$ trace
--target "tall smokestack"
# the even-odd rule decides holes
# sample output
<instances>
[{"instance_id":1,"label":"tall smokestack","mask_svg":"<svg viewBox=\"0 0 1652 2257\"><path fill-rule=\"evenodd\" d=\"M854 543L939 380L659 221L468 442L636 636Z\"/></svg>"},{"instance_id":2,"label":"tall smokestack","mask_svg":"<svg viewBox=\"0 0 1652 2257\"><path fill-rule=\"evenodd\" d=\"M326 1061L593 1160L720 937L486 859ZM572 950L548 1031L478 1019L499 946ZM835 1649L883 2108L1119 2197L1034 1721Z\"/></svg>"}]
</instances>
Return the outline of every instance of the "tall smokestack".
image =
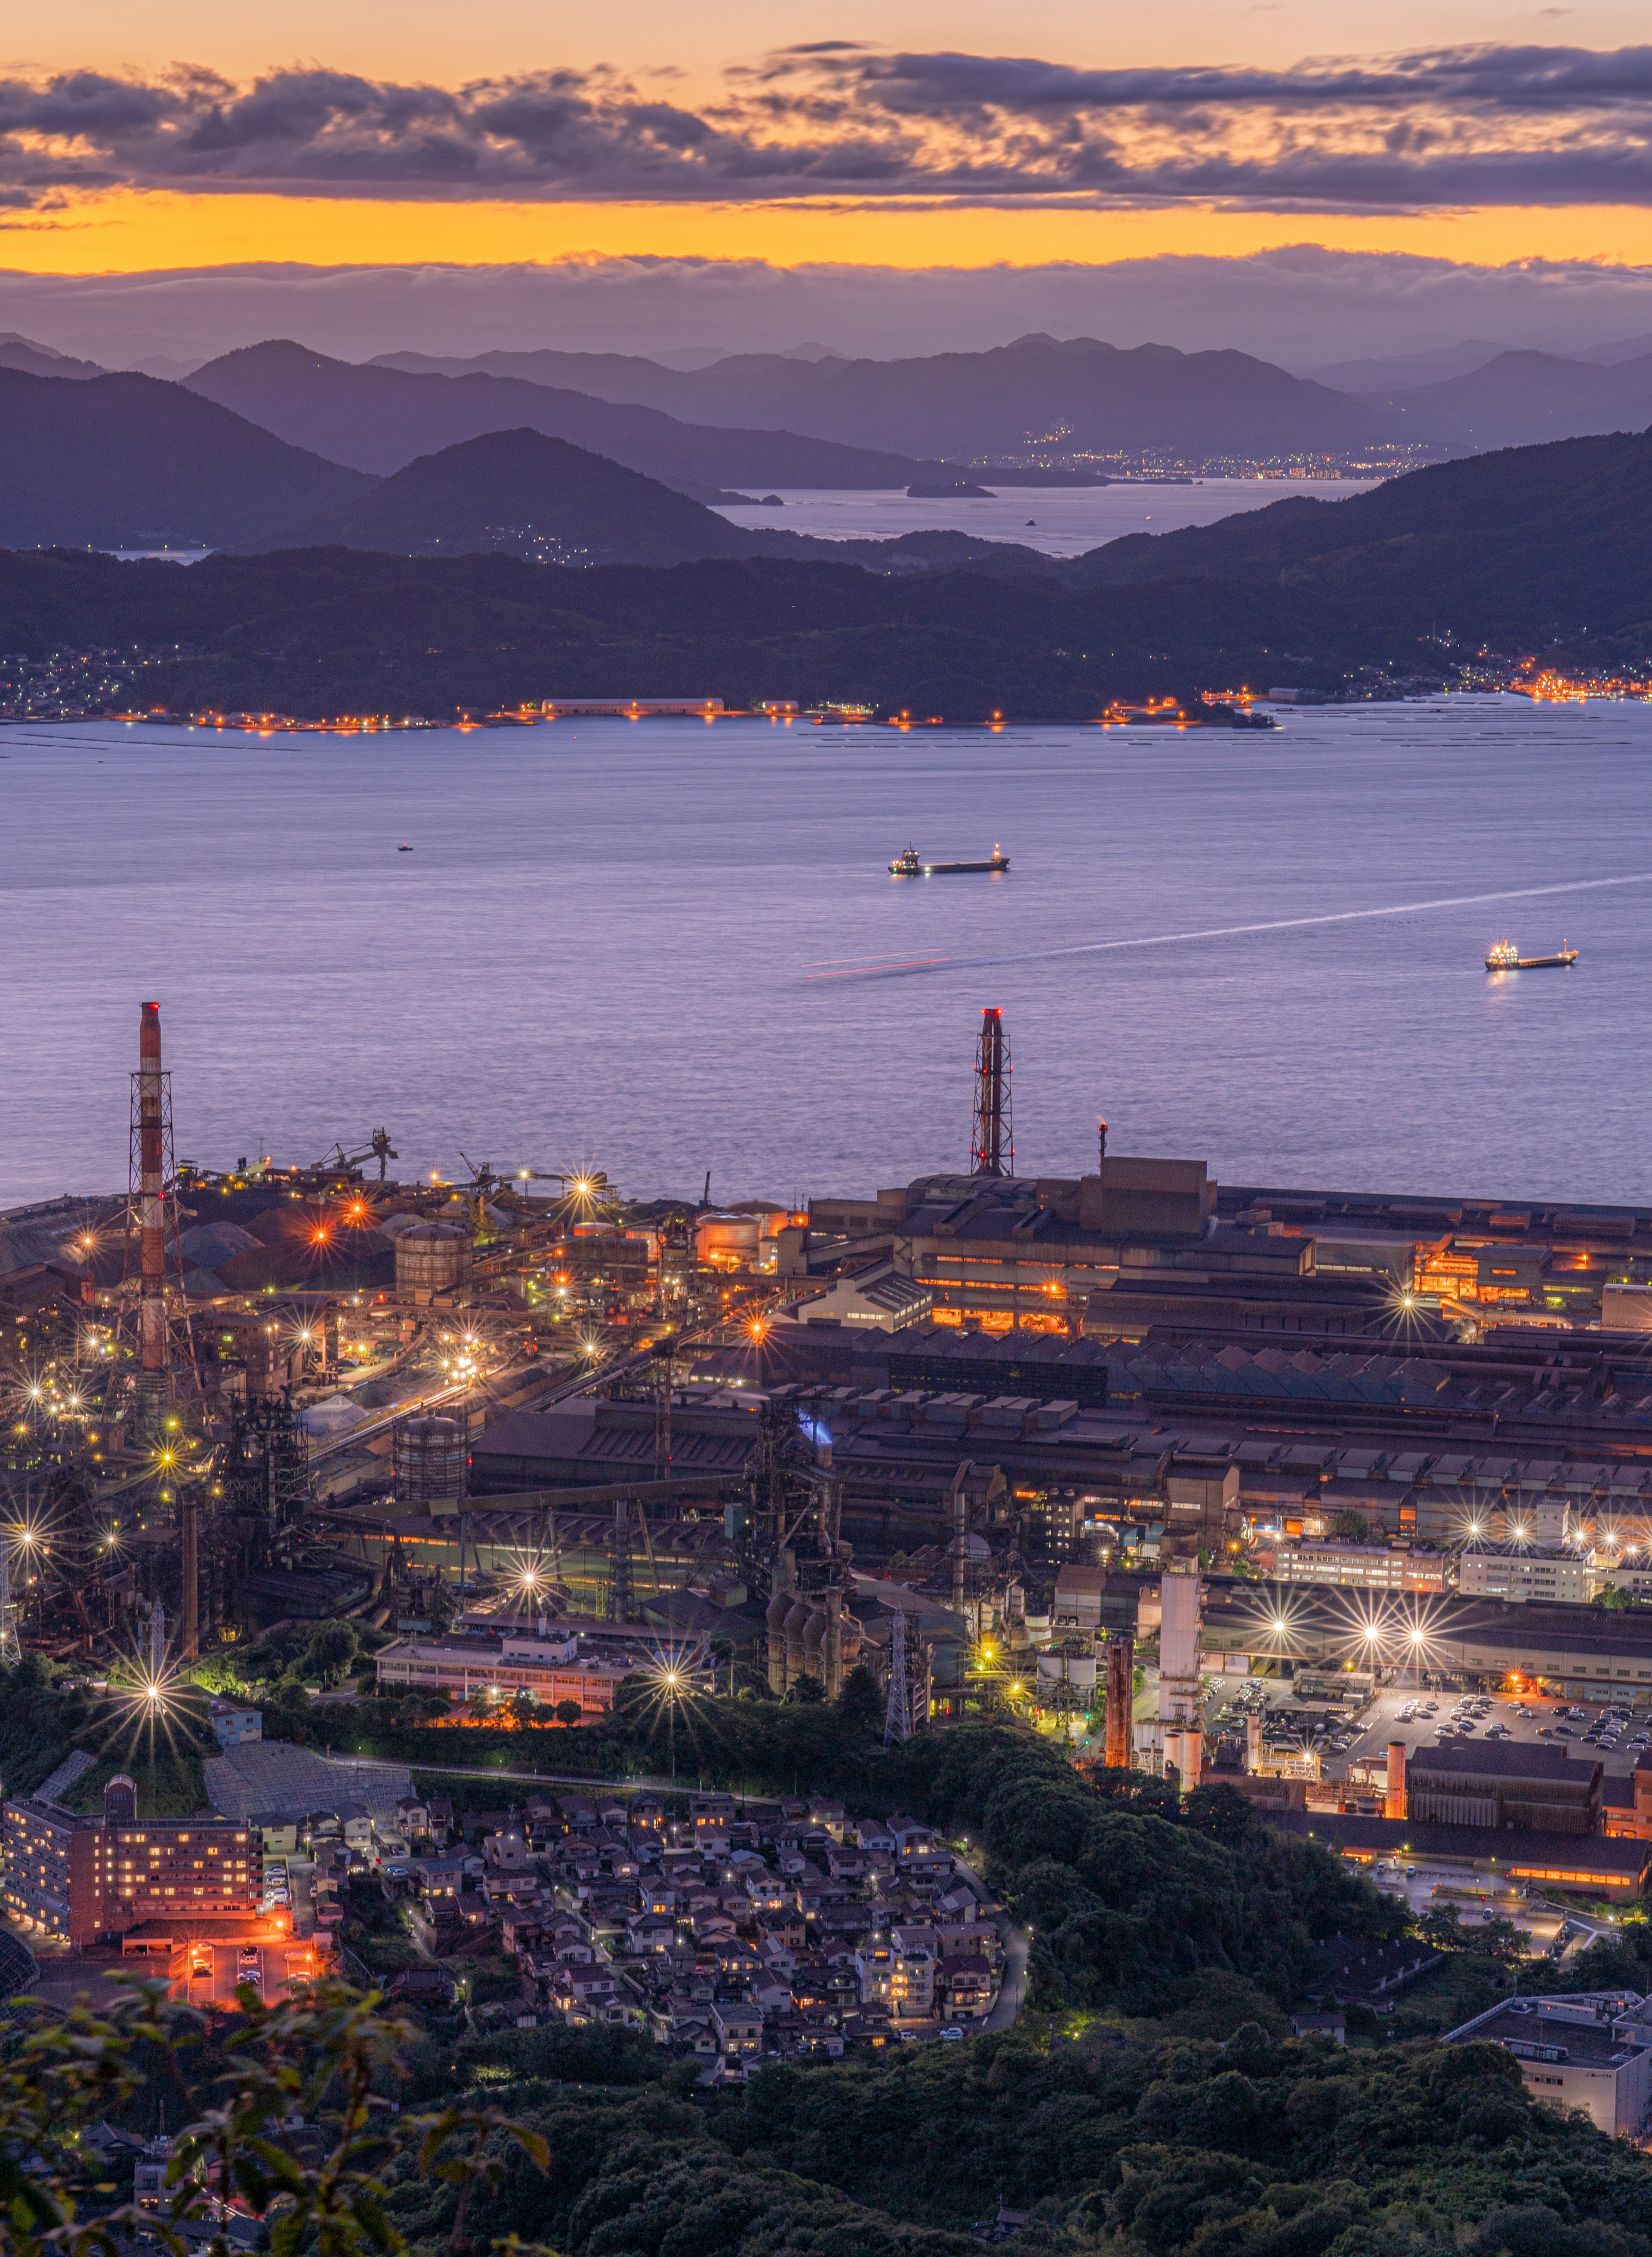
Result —
<instances>
[{"instance_id":1,"label":"tall smokestack","mask_svg":"<svg viewBox=\"0 0 1652 2257\"><path fill-rule=\"evenodd\" d=\"M165 1299L165 1249L162 1053L158 1002L147 1001L140 1006L138 1098L138 1216L141 1250L140 1351L141 1383L152 1416L163 1397L166 1364L166 1322Z\"/></svg>"},{"instance_id":2,"label":"tall smokestack","mask_svg":"<svg viewBox=\"0 0 1652 2257\"><path fill-rule=\"evenodd\" d=\"M1014 1155L1009 1079L1011 1070L1009 1047L999 1008L984 1008L978 1051L974 1127L971 1166L971 1175L1013 1176Z\"/></svg>"},{"instance_id":3,"label":"tall smokestack","mask_svg":"<svg viewBox=\"0 0 1652 2257\"><path fill-rule=\"evenodd\" d=\"M1128 1769L1133 1766L1133 1639L1127 1636L1111 1638L1106 1646L1106 1690L1105 1761L1110 1768Z\"/></svg>"},{"instance_id":4,"label":"tall smokestack","mask_svg":"<svg viewBox=\"0 0 1652 2257\"><path fill-rule=\"evenodd\" d=\"M1383 1815L1389 1820L1403 1820L1407 1817L1406 1743L1395 1741L1387 1745L1387 1786Z\"/></svg>"}]
</instances>

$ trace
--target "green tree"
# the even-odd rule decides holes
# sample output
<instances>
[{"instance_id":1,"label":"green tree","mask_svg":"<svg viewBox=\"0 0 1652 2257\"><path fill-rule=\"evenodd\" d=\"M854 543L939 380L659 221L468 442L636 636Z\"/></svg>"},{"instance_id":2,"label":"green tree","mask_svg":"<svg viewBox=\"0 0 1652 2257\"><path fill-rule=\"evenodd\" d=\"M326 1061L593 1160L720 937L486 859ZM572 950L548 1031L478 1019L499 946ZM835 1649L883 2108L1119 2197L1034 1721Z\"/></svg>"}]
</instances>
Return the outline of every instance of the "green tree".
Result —
<instances>
[{"instance_id":1,"label":"green tree","mask_svg":"<svg viewBox=\"0 0 1652 2257\"><path fill-rule=\"evenodd\" d=\"M62 2020L42 2019L0 2067L0 2248L10 2257L108 2257L134 2232L154 2235L172 2257L186 2257L186 2227L214 2226L207 2257L231 2257L223 2222L222 2200L238 2196L269 2222L272 2257L399 2257L406 2244L385 2208L385 2182L405 2167L455 2190L453 2249L466 2248L465 2218L477 2190L498 2183L510 2144L542 2173L550 2159L541 2135L495 2110L455 2102L430 2115L401 2114L390 2105L415 2033L407 2023L379 2013L378 1997L328 1982L270 2007L245 1985L231 2042L221 2051L202 2044L198 2016L168 2002L165 1984L137 1984L104 2015L81 2006ZM168 2158L166 2207L158 2217L128 2206L88 2212L95 2189L79 2136L100 2116L120 2110L145 2084L159 2085L188 2119ZM299 2149L283 2133L296 2116L321 2129L318 2147Z\"/></svg>"}]
</instances>

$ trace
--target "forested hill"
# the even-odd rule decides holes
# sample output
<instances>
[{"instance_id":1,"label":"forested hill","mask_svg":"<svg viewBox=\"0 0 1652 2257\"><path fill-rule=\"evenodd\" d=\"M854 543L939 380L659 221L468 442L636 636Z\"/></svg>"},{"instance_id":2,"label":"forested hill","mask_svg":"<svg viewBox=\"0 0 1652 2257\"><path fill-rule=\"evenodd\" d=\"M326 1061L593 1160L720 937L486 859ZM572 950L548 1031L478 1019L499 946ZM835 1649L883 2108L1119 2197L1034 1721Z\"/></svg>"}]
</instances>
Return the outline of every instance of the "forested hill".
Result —
<instances>
[{"instance_id":1,"label":"forested hill","mask_svg":"<svg viewBox=\"0 0 1652 2257\"><path fill-rule=\"evenodd\" d=\"M1273 1830L1224 1786L1178 1798L1161 1779L1070 1765L1055 1744L1015 1723L963 1724L885 1749L878 1685L857 1670L837 1702L689 1696L676 1713L676 1745L702 1779L785 1794L800 1781L874 1812L909 1809L958 1838L1034 1942L1031 2000L1015 2032L818 2062L763 2064L742 2087L705 2091L697 2060L665 2053L630 2029L551 2026L475 2037L452 2015L400 2034L401 2156L392 2122L376 2172L372 2246L427 2257L526 2245L583 2257L966 2257L1004 2207L1027 2215L1014 2246L1021 2257L1652 2257L1652 2158L1536 2101L1507 2052L1435 2037L1510 1990L1652 1989L1645 1907L1627 1907L1619 1931L1562 1967L1528 1960L1514 1929L1429 1916L1441 1960L1388 2017L1351 2009L1348 2047L1292 2037L1285 2010L1314 1990L1319 1943L1333 1935L1382 1939L1410 1917L1322 1847ZM464 1756L479 1775L441 1783L476 1809L498 1795L492 1758L604 1776L657 1771L667 1729L655 1685L632 1678L603 1723L568 1732L513 1712L511 1732L467 1731ZM34 1655L0 1676L0 1754L8 1775L34 1777L67 1736L107 1760L131 1741L126 1712ZM316 1637L355 1634L337 1624L314 1633L273 1632L237 1658L261 1678L266 1736L305 1733ZM419 1759L445 1697L413 1694L329 1705L324 1728L332 1742ZM492 2138L487 2171L438 2173L416 2160L423 2112L469 2101L497 2108L529 2134ZM393 1906L366 1883L352 1892L341 1938L358 1966L382 1978L417 1956ZM236 2027L191 2014L180 2073L201 2085L186 2119L225 2091ZM140 2138L180 2095L157 2070L124 2107ZM471 1979L514 1986L512 1967L469 1956ZM94 2085L85 2092L87 2124L112 2107Z\"/></svg>"},{"instance_id":2,"label":"forested hill","mask_svg":"<svg viewBox=\"0 0 1652 2257\"><path fill-rule=\"evenodd\" d=\"M759 698L853 700L951 720L1093 718L1112 698L1259 680L1273 665L1268 648L1315 649L1338 679L1373 648L1374 639L1325 606L1306 623L1299 602L1280 591L1183 585L1088 591L1056 574L1007 578L974 568L891 576L843 564L752 561L575 570L491 555L443 562L328 548L255 556L215 555L186 570L61 552L0 555L0 603L11 648L34 654L63 646L170 654L131 676L130 701L147 708L441 716L569 696L717 697L737 709Z\"/></svg>"},{"instance_id":3,"label":"forested hill","mask_svg":"<svg viewBox=\"0 0 1652 2257\"><path fill-rule=\"evenodd\" d=\"M210 559L187 570L60 552L0 555L0 598L13 649L182 647L177 662L133 682L145 706L444 715L561 696L711 696L739 707L756 697L853 701L953 721L1091 719L1114 700L1295 683L1338 690L1392 677L1441 680L1480 650L1652 668L1652 435L1576 440L1431 468L1336 504L1300 499L1162 537L1131 536L1067 565L987 544L953 570L945 534L844 548L844 562L727 561L577 570L489 555L441 562L336 548ZM920 555L936 570L896 573ZM374 534L400 542L408 526Z\"/></svg>"},{"instance_id":4,"label":"forested hill","mask_svg":"<svg viewBox=\"0 0 1652 2257\"><path fill-rule=\"evenodd\" d=\"M1552 636L1618 634L1652 620L1652 432L1568 440L1432 466L1331 503L1305 497L1163 535L1133 534L1089 552L1074 564L1075 573L1093 586L1197 579L1288 588L1302 597L1361 606L1388 632L1418 633L1430 619L1454 626L1458 634L1535 644Z\"/></svg>"}]
</instances>

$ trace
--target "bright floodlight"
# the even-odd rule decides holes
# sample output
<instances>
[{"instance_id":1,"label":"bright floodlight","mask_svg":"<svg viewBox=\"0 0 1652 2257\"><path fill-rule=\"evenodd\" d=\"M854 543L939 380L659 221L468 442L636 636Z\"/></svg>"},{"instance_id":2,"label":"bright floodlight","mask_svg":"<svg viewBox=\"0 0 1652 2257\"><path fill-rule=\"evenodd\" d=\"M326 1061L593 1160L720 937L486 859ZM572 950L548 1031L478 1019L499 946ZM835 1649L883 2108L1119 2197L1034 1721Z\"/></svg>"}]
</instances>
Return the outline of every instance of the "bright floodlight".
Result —
<instances>
[{"instance_id":1,"label":"bright floodlight","mask_svg":"<svg viewBox=\"0 0 1652 2257\"><path fill-rule=\"evenodd\" d=\"M1410 1643L1415 1646L1419 1646L1425 1642L1425 1633L1421 1627L1413 1627L1408 1634Z\"/></svg>"},{"instance_id":2,"label":"bright floodlight","mask_svg":"<svg viewBox=\"0 0 1652 2257\"><path fill-rule=\"evenodd\" d=\"M1282 1633L1287 1628L1286 1620L1281 1616L1275 1616L1271 1625L1274 1631L1277 1634Z\"/></svg>"}]
</instances>

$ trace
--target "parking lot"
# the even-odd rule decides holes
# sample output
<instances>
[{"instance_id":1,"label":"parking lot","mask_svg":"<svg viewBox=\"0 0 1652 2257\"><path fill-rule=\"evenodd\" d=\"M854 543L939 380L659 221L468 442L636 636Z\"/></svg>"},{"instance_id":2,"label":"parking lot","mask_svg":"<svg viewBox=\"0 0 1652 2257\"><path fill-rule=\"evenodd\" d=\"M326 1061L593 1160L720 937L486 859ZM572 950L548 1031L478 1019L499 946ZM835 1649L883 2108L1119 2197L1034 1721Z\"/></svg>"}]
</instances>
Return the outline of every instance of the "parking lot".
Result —
<instances>
[{"instance_id":1,"label":"parking lot","mask_svg":"<svg viewBox=\"0 0 1652 2257\"><path fill-rule=\"evenodd\" d=\"M1454 1732L1465 1745L1479 1738L1566 1750L1572 1755L1602 1761L1608 1777L1628 1778L1648 1740L1648 1721L1644 1714L1607 1730L1604 1740L1597 1738L1600 1704L1572 1704L1536 1695L1480 1695L1384 1688L1359 1719L1360 1729L1342 1753L1322 1766L1327 1777L1342 1778L1349 1764L1383 1757L1389 1742L1403 1741L1408 1750L1448 1743ZM1629 1705L1627 1700L1616 1711L1620 1721ZM1415 1710L1408 1719L1401 1713L1408 1707Z\"/></svg>"},{"instance_id":2,"label":"parking lot","mask_svg":"<svg viewBox=\"0 0 1652 2257\"><path fill-rule=\"evenodd\" d=\"M1603 1728L1599 1703L1571 1704L1538 1695L1477 1695L1405 1687L1383 1687L1355 1717L1339 1716L1322 1701L1299 1701L1289 1680L1251 1679L1224 1683L1210 1698L1206 1713L1207 1730L1243 1731L1247 1711L1260 1709L1267 1744L1313 1745L1319 1751L1321 1776L1329 1781L1345 1779L1351 1765L1383 1762L1388 1744L1401 1741L1408 1750L1482 1740L1568 1750L1573 1756L1601 1760L1608 1778L1628 1779L1652 1736L1652 1720L1642 1711L1629 1717L1627 1698Z\"/></svg>"}]
</instances>

